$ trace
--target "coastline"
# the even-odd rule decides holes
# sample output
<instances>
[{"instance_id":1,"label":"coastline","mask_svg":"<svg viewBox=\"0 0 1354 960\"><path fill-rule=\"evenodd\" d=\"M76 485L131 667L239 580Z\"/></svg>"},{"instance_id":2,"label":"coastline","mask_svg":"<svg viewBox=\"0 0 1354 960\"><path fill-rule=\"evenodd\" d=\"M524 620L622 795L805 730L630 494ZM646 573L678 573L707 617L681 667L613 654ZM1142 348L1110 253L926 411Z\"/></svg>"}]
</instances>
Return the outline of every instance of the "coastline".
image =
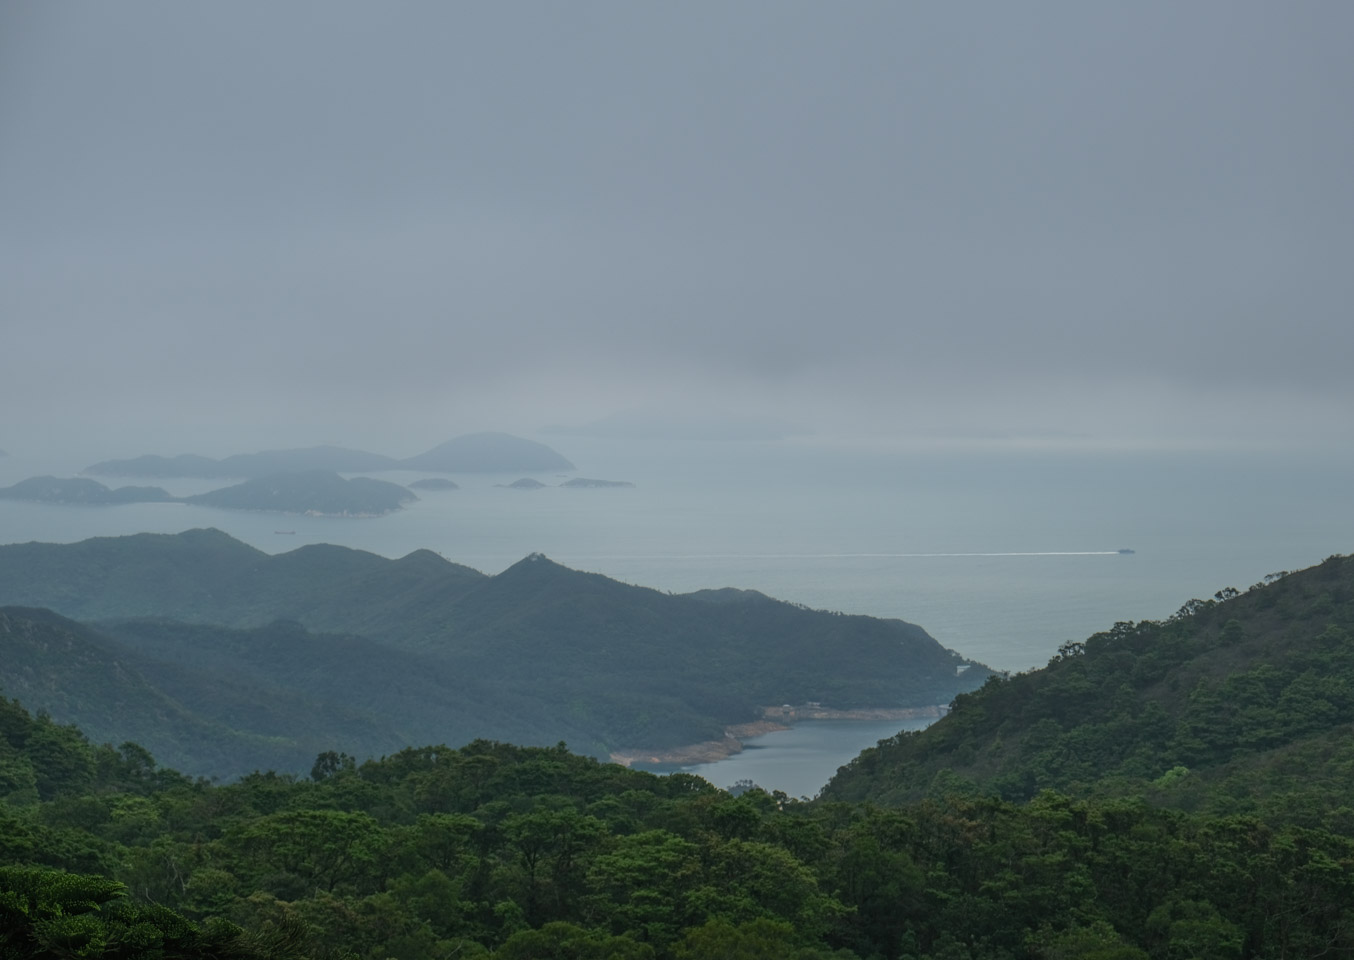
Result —
<instances>
[{"instance_id":1,"label":"coastline","mask_svg":"<svg viewBox=\"0 0 1354 960\"><path fill-rule=\"evenodd\" d=\"M921 718L940 718L947 710L946 706L936 705L902 708L861 708L844 710L824 707L813 702L802 705L785 705L762 708L763 720L727 726L722 739L705 741L661 751L626 749L614 751L609 756L609 761L627 767L636 763L683 766L715 762L726 759L743 751L745 740L780 730L788 730L794 722L806 720L905 720Z\"/></svg>"}]
</instances>

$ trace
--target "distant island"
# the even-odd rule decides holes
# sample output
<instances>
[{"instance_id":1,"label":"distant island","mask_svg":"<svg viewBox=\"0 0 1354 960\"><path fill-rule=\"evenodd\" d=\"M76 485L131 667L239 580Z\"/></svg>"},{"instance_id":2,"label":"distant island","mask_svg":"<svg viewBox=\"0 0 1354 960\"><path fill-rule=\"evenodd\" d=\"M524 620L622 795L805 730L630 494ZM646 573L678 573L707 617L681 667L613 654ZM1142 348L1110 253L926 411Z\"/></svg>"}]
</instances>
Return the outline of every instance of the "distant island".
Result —
<instances>
[{"instance_id":1,"label":"distant island","mask_svg":"<svg viewBox=\"0 0 1354 960\"><path fill-rule=\"evenodd\" d=\"M600 479L582 478L574 478L564 482L559 486L570 488L629 488L635 485L629 481L616 481Z\"/></svg>"},{"instance_id":2,"label":"distant island","mask_svg":"<svg viewBox=\"0 0 1354 960\"><path fill-rule=\"evenodd\" d=\"M156 502L177 502L229 509L269 511L332 517L372 517L387 514L419 498L409 490L396 484L364 477L346 479L329 471L303 471L279 474L247 481L237 485L186 497L176 497L161 488L131 486L113 489L88 478L33 477L0 491L0 498L52 503L107 505Z\"/></svg>"},{"instance_id":3,"label":"distant island","mask_svg":"<svg viewBox=\"0 0 1354 960\"><path fill-rule=\"evenodd\" d=\"M407 485L411 489L440 491L460 489L459 485L452 481L444 478L425 478L413 482Z\"/></svg>"},{"instance_id":4,"label":"distant island","mask_svg":"<svg viewBox=\"0 0 1354 960\"><path fill-rule=\"evenodd\" d=\"M405 488L389 482L362 477L347 479L329 471L306 471L280 474L248 481L218 490L183 498L185 502L232 509L259 510L333 517L376 517L400 509L405 503L417 500L417 496Z\"/></svg>"},{"instance_id":5,"label":"distant island","mask_svg":"<svg viewBox=\"0 0 1354 960\"><path fill-rule=\"evenodd\" d=\"M150 502L171 502L177 499L160 487L130 486L112 489L99 482L85 478L59 478L52 476L31 477L7 488L0 488L0 499L9 499L51 503L68 503L105 505Z\"/></svg>"},{"instance_id":6,"label":"distant island","mask_svg":"<svg viewBox=\"0 0 1354 960\"><path fill-rule=\"evenodd\" d=\"M496 484L495 486L508 489L531 490L542 489L548 485L531 478L522 478L507 484Z\"/></svg>"},{"instance_id":7,"label":"distant island","mask_svg":"<svg viewBox=\"0 0 1354 960\"><path fill-rule=\"evenodd\" d=\"M86 468L82 473L98 476L217 479L222 478L253 479L286 472L322 470L337 473L364 473L403 469L458 473L481 473L528 472L575 469L573 464L548 446L508 434L487 432L459 436L417 456L402 459L329 445L234 455L220 460L189 454L168 457L156 455L101 461Z\"/></svg>"}]
</instances>

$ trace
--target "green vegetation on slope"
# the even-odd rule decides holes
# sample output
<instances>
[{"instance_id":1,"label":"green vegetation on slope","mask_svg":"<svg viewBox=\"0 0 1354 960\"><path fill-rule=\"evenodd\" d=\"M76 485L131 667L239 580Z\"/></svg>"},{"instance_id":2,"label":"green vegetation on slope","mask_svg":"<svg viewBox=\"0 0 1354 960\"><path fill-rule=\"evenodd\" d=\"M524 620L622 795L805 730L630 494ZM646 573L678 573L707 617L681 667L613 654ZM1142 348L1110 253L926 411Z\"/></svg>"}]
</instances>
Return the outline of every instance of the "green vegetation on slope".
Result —
<instances>
[{"instance_id":1,"label":"green vegetation on slope","mask_svg":"<svg viewBox=\"0 0 1354 960\"><path fill-rule=\"evenodd\" d=\"M1323 770L1323 780L1300 785L1338 799L1354 792L1354 725L1354 558L1335 557L1295 575L1274 575L1243 593L1228 588L1207 601L1192 600L1166 622L1121 623L1080 643L1065 645L1046 668L1006 678L992 677L981 690L958 697L949 716L920 733L903 733L862 754L834 778L826 793L837 799L907 802L927 794L966 789L1021 801L1048 787L1077 794L1134 793L1217 809L1300 817L1301 811L1282 811L1271 798L1285 795L1315 766Z\"/></svg>"},{"instance_id":2,"label":"green vegetation on slope","mask_svg":"<svg viewBox=\"0 0 1354 960\"><path fill-rule=\"evenodd\" d=\"M945 702L980 683L987 670L942 647L915 624L803 609L753 592L675 596L564 568L537 554L490 578L422 550L396 561L340 547L318 545L271 557L215 531L193 531L177 536L143 535L63 545L26 544L0 547L0 602L44 607L90 622L145 661L138 674L177 703L201 706L222 699L202 691L204 675L222 676L239 705L284 694L324 705L337 725L341 706L366 718L332 730L359 753L386 749L388 730L411 742L434 740L460 743L482 736L540 745L565 739L594 756L629 749L661 750L723 737L725 726L759 719L762 706L815 701L837 708L918 706ZM202 719L245 735L279 737L292 751L310 742L278 709L261 712L256 726L245 726L226 708ZM274 754L233 754L230 767L207 769L223 775L272 763L294 769ZM168 757L208 752L159 741Z\"/></svg>"},{"instance_id":3,"label":"green vegetation on slope","mask_svg":"<svg viewBox=\"0 0 1354 960\"><path fill-rule=\"evenodd\" d=\"M96 630L44 610L0 607L0 685L28 706L77 725L98 741L135 740L177 768L193 775L232 777L258 769L305 770L318 752L343 748L374 756L435 733L464 729L468 718L457 707L442 708L440 697L452 696L455 688L428 676L427 664L355 638L307 634L298 624L281 622L246 632L157 621ZM384 684L405 680L400 713L391 715L391 697L372 705L373 694Z\"/></svg>"},{"instance_id":4,"label":"green vegetation on slope","mask_svg":"<svg viewBox=\"0 0 1354 960\"><path fill-rule=\"evenodd\" d=\"M572 755L561 747L527 749L491 743L409 749L363 765L333 751L317 757L308 779L256 773L228 786L195 781L160 767L137 745L90 747L76 731L0 699L0 956L164 957L253 956L418 960L568 958L808 960L1034 960L1038 958L1278 958L1349 955L1354 949L1354 843L1347 829L1273 825L1252 817L1191 815L1129 799L1077 800L1047 791L1024 805L983 797L928 801L900 810L835 803L806 804L753 789L735 798L690 775L658 777Z\"/></svg>"}]
</instances>

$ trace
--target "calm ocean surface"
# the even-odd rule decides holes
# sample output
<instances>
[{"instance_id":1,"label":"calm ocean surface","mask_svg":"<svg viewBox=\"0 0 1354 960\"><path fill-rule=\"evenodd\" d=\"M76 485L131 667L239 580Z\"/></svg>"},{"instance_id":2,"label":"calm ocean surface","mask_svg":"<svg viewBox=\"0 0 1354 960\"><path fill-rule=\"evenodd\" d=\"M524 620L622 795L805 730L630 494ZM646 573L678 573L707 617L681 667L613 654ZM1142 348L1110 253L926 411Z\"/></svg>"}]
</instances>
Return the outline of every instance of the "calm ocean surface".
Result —
<instances>
[{"instance_id":1,"label":"calm ocean surface","mask_svg":"<svg viewBox=\"0 0 1354 960\"><path fill-rule=\"evenodd\" d=\"M83 507L0 501L0 542L70 542L90 537L215 527L270 553L284 552L308 543L331 542L396 558L421 547L492 574L537 550L566 565L673 592L725 586L748 588L818 608L904 619L922 625L945 646L999 669L1022 670L1043 665L1059 645L1126 620L1167 617L1185 601L1231 585L1243 589L1274 570L1302 568L1354 547L1354 461L1342 451L1296 458L1234 454L947 453L835 449L813 444L664 446L561 437L546 439L579 466L576 474L538 477L551 485L571 475L633 481L635 488L511 490L493 486L518 476L456 475L460 491L429 492L405 511L382 518L346 520L235 512L171 504ZM702 773L722 786L744 777L794 795L811 794L856 751L895 731L829 725L819 736L803 725ZM0 486L38 474L75 475L89 460L42 461L0 458ZM169 481L159 484L180 495L225 485L223 481ZM815 767L809 742L817 735L828 768ZM426 474L393 472L379 477L406 483ZM148 481L99 478L113 486ZM772 772L774 757L786 757L782 772Z\"/></svg>"}]
</instances>

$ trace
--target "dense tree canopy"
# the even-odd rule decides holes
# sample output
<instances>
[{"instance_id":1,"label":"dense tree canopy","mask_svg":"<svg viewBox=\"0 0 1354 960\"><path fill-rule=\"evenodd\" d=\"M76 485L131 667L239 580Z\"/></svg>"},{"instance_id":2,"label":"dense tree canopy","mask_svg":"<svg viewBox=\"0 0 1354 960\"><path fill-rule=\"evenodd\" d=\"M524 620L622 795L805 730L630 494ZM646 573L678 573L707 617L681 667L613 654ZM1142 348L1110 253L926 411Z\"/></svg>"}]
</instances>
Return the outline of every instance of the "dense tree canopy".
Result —
<instances>
[{"instance_id":1,"label":"dense tree canopy","mask_svg":"<svg viewBox=\"0 0 1354 960\"><path fill-rule=\"evenodd\" d=\"M0 706L1 773L9 791L0 807L0 899L6 933L0 956L419 958L755 958L1291 957L1354 952L1354 839L1348 829L1268 823L1258 817L1189 814L1134 798L1076 798L1046 790L1022 805L991 796L952 794L899 809L798 801L752 788L735 797L689 775L654 776L551 748L522 748L482 741L464 747L408 749L361 765L339 754L319 757L309 778L260 772L223 786L166 771L136 745L91 746L75 731L5 700Z\"/></svg>"},{"instance_id":2,"label":"dense tree canopy","mask_svg":"<svg viewBox=\"0 0 1354 960\"><path fill-rule=\"evenodd\" d=\"M900 734L867 751L840 772L825 792L834 799L912 802L925 796L965 790L1023 801L1048 788L1080 795L1141 795L1195 809L1256 814L1317 826L1331 822L1352 791L1354 702L1354 558L1333 557L1306 572L1272 576L1246 591L1221 590L1211 600L1192 600L1166 622L1121 623L1080 643L1066 644L1045 668L1007 678L991 677L982 689L956 697L950 716L922 732ZM1322 802L1295 806L1287 798L1297 790Z\"/></svg>"},{"instance_id":3,"label":"dense tree canopy","mask_svg":"<svg viewBox=\"0 0 1354 960\"><path fill-rule=\"evenodd\" d=\"M259 771L223 785L166 770L138 744L92 745L77 730L0 698L0 957L525 959L532 958L899 960L1278 958L1354 955L1354 760L1348 745L1354 683L1349 650L1354 561L1334 558L1309 571L1189 604L1167 623L1125 624L1062 650L1046 669L987 683L926 732L887 740L843 770L828 797L809 803L743 784L736 796L689 775L653 776L552 747L521 747L481 740L462 747L407 748L364 763L333 749L316 756L308 777Z\"/></svg>"}]
</instances>

